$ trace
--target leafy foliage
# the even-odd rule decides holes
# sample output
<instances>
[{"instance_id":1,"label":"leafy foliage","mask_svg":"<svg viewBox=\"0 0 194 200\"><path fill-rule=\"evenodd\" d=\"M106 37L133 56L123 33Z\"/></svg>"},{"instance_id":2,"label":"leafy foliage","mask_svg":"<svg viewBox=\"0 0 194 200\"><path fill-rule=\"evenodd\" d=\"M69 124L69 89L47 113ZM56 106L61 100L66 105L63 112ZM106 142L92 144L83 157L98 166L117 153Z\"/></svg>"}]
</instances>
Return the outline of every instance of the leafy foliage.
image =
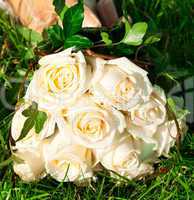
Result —
<instances>
[{"instance_id":1,"label":"leafy foliage","mask_svg":"<svg viewBox=\"0 0 194 200\"><path fill-rule=\"evenodd\" d=\"M109 38L109 34L105 32L101 32L101 36L103 41L106 45L111 45L112 44L112 40Z\"/></svg>"},{"instance_id":2,"label":"leafy foliage","mask_svg":"<svg viewBox=\"0 0 194 200\"><path fill-rule=\"evenodd\" d=\"M38 133L40 133L47 119L47 116L45 112L41 111L38 110L38 104L34 102L33 101L31 106L30 106L21 113L26 117L26 119L23 126L20 137L17 139L19 140L23 139L33 127L35 128L35 132Z\"/></svg>"},{"instance_id":3,"label":"leafy foliage","mask_svg":"<svg viewBox=\"0 0 194 200\"><path fill-rule=\"evenodd\" d=\"M19 26L17 30L18 30L21 35L26 41L32 41L30 42L34 45L36 45L42 41L43 39L40 33L37 32L29 29L25 27Z\"/></svg>"},{"instance_id":4,"label":"leafy foliage","mask_svg":"<svg viewBox=\"0 0 194 200\"><path fill-rule=\"evenodd\" d=\"M125 5L127 13L134 18L134 22L145 21L148 23L148 34L160 34L161 38L159 42L153 45L149 45L145 47L141 50L141 59L146 60L152 64L150 73L152 73L152 77L154 82L161 85L164 88L168 90L174 86L175 82L170 80L173 79L180 83L184 79L194 74L194 60L193 51L194 41L193 34L194 30L193 9L193 1L189 0L182 1L180 0L164 0L154 1L150 0L144 1L143 0L131 1L127 0ZM119 9L122 9L119 4L115 1Z\"/></svg>"},{"instance_id":5,"label":"leafy foliage","mask_svg":"<svg viewBox=\"0 0 194 200\"><path fill-rule=\"evenodd\" d=\"M153 35L149 36L144 42L144 45L149 45L160 41L160 39L161 39L159 35Z\"/></svg>"},{"instance_id":6,"label":"leafy foliage","mask_svg":"<svg viewBox=\"0 0 194 200\"><path fill-rule=\"evenodd\" d=\"M55 5L55 10L58 15L60 15L62 12L65 6L65 1L63 0L54 0L53 3L54 7Z\"/></svg>"},{"instance_id":7,"label":"leafy foliage","mask_svg":"<svg viewBox=\"0 0 194 200\"><path fill-rule=\"evenodd\" d=\"M142 44L144 35L146 34L147 27L147 23L143 22L136 23L132 27L126 19L125 22L125 29L123 29L123 23L118 24L112 29L106 29L105 31L101 31L101 29L90 29L90 32L87 32L87 29L82 29L82 24L84 17L84 13L83 2L81 1L68 9L63 2L55 0L54 3L56 10L62 21L63 27L57 24L53 25L54 26L48 28L45 32L46 37L44 37L44 43L48 43L53 49L51 50L55 50L62 47L67 48L71 46L77 47L78 49L83 48L81 49L88 48L95 48L98 52L100 46L100 51L104 52L104 51L108 54L112 54L116 55L120 53L120 49L123 49L123 43L127 45L126 49L130 49L133 51L129 46L138 46ZM150 44L159 41L154 35L146 42ZM110 51L112 46L116 46L114 53ZM98 35L99 33L99 37L93 38L92 35ZM117 35L113 35L116 29ZM121 39L118 35L123 36Z\"/></svg>"},{"instance_id":8,"label":"leafy foliage","mask_svg":"<svg viewBox=\"0 0 194 200\"><path fill-rule=\"evenodd\" d=\"M82 23L84 18L84 12L83 3L79 3L70 8L66 11L63 17L63 27L64 37L66 38L70 37L75 34L79 31L80 31L82 27Z\"/></svg>"},{"instance_id":9,"label":"leafy foliage","mask_svg":"<svg viewBox=\"0 0 194 200\"><path fill-rule=\"evenodd\" d=\"M82 25L84 17L84 10L83 3L84 2L80 1L72 7L68 8L65 6L64 1L59 0L55 0L54 2L55 8L60 17L62 21L63 27L59 26L61 25L56 24L46 30L45 33L47 36L48 41L54 49L56 49L62 47L66 48L74 46L78 48L87 48L91 47L93 43L87 38L81 35L77 34L82 28Z\"/></svg>"},{"instance_id":10,"label":"leafy foliage","mask_svg":"<svg viewBox=\"0 0 194 200\"><path fill-rule=\"evenodd\" d=\"M190 113L189 111L185 109L180 109L182 108L178 107L177 102L174 102L176 101L172 98L168 98L167 103L168 101L168 105L169 105L171 109L174 113L177 119L181 119L179 120L185 119L186 116Z\"/></svg>"},{"instance_id":11,"label":"leafy foliage","mask_svg":"<svg viewBox=\"0 0 194 200\"><path fill-rule=\"evenodd\" d=\"M78 48L90 48L92 46L92 42L86 37L78 35L75 35L71 36L72 37L66 39L64 45L65 48L72 47L72 46L76 46Z\"/></svg>"},{"instance_id":12,"label":"leafy foliage","mask_svg":"<svg viewBox=\"0 0 194 200\"><path fill-rule=\"evenodd\" d=\"M143 22L139 22L135 24L131 27L129 23L128 22L127 20L125 23L125 35L122 41L122 42L127 44L130 45L137 46L141 44L142 44L144 35L146 34L147 28L147 23Z\"/></svg>"},{"instance_id":13,"label":"leafy foliage","mask_svg":"<svg viewBox=\"0 0 194 200\"><path fill-rule=\"evenodd\" d=\"M47 34L48 40L48 41L51 45L54 48L58 48L62 46L63 46L64 38L63 34L63 30L60 26L56 24L57 25L54 25L48 28L45 32L47 32L44 34Z\"/></svg>"}]
</instances>

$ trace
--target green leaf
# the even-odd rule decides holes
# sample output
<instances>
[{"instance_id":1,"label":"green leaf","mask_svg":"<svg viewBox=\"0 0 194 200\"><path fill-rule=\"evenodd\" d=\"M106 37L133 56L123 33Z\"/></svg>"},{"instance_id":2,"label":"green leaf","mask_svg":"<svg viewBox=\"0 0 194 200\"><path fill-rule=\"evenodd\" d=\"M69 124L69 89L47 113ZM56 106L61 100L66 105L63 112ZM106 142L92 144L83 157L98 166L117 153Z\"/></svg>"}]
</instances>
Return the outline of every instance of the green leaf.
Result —
<instances>
[{"instance_id":1,"label":"green leaf","mask_svg":"<svg viewBox=\"0 0 194 200\"><path fill-rule=\"evenodd\" d=\"M31 117L29 117L29 119L28 117L24 123L20 136L17 140L17 141L23 139L33 127L35 123L34 119Z\"/></svg>"},{"instance_id":2,"label":"green leaf","mask_svg":"<svg viewBox=\"0 0 194 200\"><path fill-rule=\"evenodd\" d=\"M190 114L189 110L185 109L180 109L177 114L177 118L181 120L184 120L187 116L188 115Z\"/></svg>"},{"instance_id":3,"label":"green leaf","mask_svg":"<svg viewBox=\"0 0 194 200\"><path fill-rule=\"evenodd\" d=\"M38 104L36 102L32 102L32 105L31 105L26 109L22 112L22 115L26 116L24 117L29 117L33 115L37 115L36 114L38 108Z\"/></svg>"},{"instance_id":4,"label":"green leaf","mask_svg":"<svg viewBox=\"0 0 194 200\"><path fill-rule=\"evenodd\" d=\"M176 105L173 99L172 98L168 98L167 100L168 104L171 108L174 112L176 109Z\"/></svg>"},{"instance_id":5,"label":"green leaf","mask_svg":"<svg viewBox=\"0 0 194 200\"><path fill-rule=\"evenodd\" d=\"M42 111L38 111L35 119L35 131L36 133L40 133L40 132L43 128L45 121L46 123L47 118L47 114L46 113Z\"/></svg>"},{"instance_id":6,"label":"green leaf","mask_svg":"<svg viewBox=\"0 0 194 200\"><path fill-rule=\"evenodd\" d=\"M50 27L46 30L46 32L48 35L48 40L50 41L54 48L58 48L63 45L64 36L63 35L63 29L57 24L55 25L54 25Z\"/></svg>"},{"instance_id":7,"label":"green leaf","mask_svg":"<svg viewBox=\"0 0 194 200\"><path fill-rule=\"evenodd\" d=\"M147 30L147 23L143 22L139 22L135 24L134 24L131 28L128 22L126 20L125 25L125 35L122 41L120 42L122 42L129 45L137 46L141 44L142 44L143 40L143 38Z\"/></svg>"},{"instance_id":8,"label":"green leaf","mask_svg":"<svg viewBox=\"0 0 194 200\"><path fill-rule=\"evenodd\" d=\"M176 77L172 76L174 75L167 72L162 72L162 73L157 76L163 76L168 79L176 83L176 84L180 84L179 83L176 79Z\"/></svg>"},{"instance_id":9,"label":"green leaf","mask_svg":"<svg viewBox=\"0 0 194 200\"><path fill-rule=\"evenodd\" d=\"M122 43L118 44L120 45L113 46L115 47L111 49L111 54L115 56L115 55L118 56L128 56L134 53L134 50L129 47L129 45Z\"/></svg>"},{"instance_id":10,"label":"green leaf","mask_svg":"<svg viewBox=\"0 0 194 200\"><path fill-rule=\"evenodd\" d=\"M129 21L125 19L125 34L124 38L128 36L127 35L131 29L131 26L129 22L127 22Z\"/></svg>"},{"instance_id":11,"label":"green leaf","mask_svg":"<svg viewBox=\"0 0 194 200\"><path fill-rule=\"evenodd\" d=\"M34 52L32 48L27 48L24 50L26 50L24 55L24 59L27 60L33 59L35 56Z\"/></svg>"},{"instance_id":12,"label":"green leaf","mask_svg":"<svg viewBox=\"0 0 194 200\"><path fill-rule=\"evenodd\" d=\"M26 121L25 121L22 129L21 134L18 140L22 140L35 125L35 132L39 134L42 129L46 120L47 120L47 115L46 113L42 111L38 111L38 104L36 102L32 102L32 105L30 106L21 113L26 117L27 117Z\"/></svg>"},{"instance_id":13,"label":"green leaf","mask_svg":"<svg viewBox=\"0 0 194 200\"><path fill-rule=\"evenodd\" d=\"M106 45L108 45L112 44L112 40L109 38L109 34L105 32L101 32L101 36L103 41Z\"/></svg>"},{"instance_id":14,"label":"green leaf","mask_svg":"<svg viewBox=\"0 0 194 200\"><path fill-rule=\"evenodd\" d=\"M153 35L149 37L144 41L144 45L147 45L155 43L160 41L160 39L161 39L159 35Z\"/></svg>"},{"instance_id":15,"label":"green leaf","mask_svg":"<svg viewBox=\"0 0 194 200\"><path fill-rule=\"evenodd\" d=\"M43 39L40 33L39 33L35 31L25 27L20 27L20 25L17 29L21 35L22 35L25 40L30 42L36 45L36 44L40 43Z\"/></svg>"},{"instance_id":16,"label":"green leaf","mask_svg":"<svg viewBox=\"0 0 194 200\"><path fill-rule=\"evenodd\" d=\"M73 36L69 38L68 37L66 41L65 39L64 47L66 48L74 46L80 48L88 48L92 46L94 44L87 38L79 35L75 35Z\"/></svg>"},{"instance_id":17,"label":"green leaf","mask_svg":"<svg viewBox=\"0 0 194 200\"><path fill-rule=\"evenodd\" d=\"M65 1L63 0L54 0L53 3L54 7L55 5L55 10L58 15L60 15L62 11L65 6Z\"/></svg>"},{"instance_id":18,"label":"green leaf","mask_svg":"<svg viewBox=\"0 0 194 200\"><path fill-rule=\"evenodd\" d=\"M176 117L176 118L180 120L185 119L185 117L189 114L191 113L189 111L185 109L181 109L178 105L178 103L176 104L175 100L172 98L168 98L167 101L168 105L174 113Z\"/></svg>"},{"instance_id":19,"label":"green leaf","mask_svg":"<svg viewBox=\"0 0 194 200\"><path fill-rule=\"evenodd\" d=\"M66 39L71 36L75 34L80 31L82 27L82 23L84 18L84 11L83 2L82 4L81 2L77 4L68 9L65 13L63 17L63 30L65 39Z\"/></svg>"},{"instance_id":20,"label":"green leaf","mask_svg":"<svg viewBox=\"0 0 194 200\"><path fill-rule=\"evenodd\" d=\"M26 116L24 117L29 117L32 113L32 112L29 108L25 110L22 112L22 115Z\"/></svg>"},{"instance_id":21,"label":"green leaf","mask_svg":"<svg viewBox=\"0 0 194 200\"><path fill-rule=\"evenodd\" d=\"M63 20L65 12L69 9L68 8L65 4L65 0L54 0L53 3L54 7L55 5L55 10L56 12L60 17L63 22Z\"/></svg>"}]
</instances>

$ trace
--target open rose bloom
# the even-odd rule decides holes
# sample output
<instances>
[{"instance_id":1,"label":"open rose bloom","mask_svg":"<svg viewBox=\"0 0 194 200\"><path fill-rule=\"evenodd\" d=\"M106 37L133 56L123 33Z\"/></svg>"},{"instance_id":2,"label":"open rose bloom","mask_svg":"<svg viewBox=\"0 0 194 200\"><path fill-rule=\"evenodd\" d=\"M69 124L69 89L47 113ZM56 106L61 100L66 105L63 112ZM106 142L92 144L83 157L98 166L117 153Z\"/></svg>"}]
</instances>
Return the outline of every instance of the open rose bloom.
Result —
<instances>
[{"instance_id":1,"label":"open rose bloom","mask_svg":"<svg viewBox=\"0 0 194 200\"><path fill-rule=\"evenodd\" d=\"M182 134L185 126L184 121L176 120L179 124L179 129L174 120L170 120L167 114L166 105L166 98L163 90L156 86L152 86L145 71L124 57L111 60L104 60L100 58L86 56L80 51L74 53L71 48L56 54L48 55L40 59L39 63L40 67L35 73L24 97L25 101L16 112L13 118L11 131L12 137L15 141L15 145L11 146L13 153L20 161L14 161L14 171L25 181L32 181L37 180L49 175L58 181L69 181L74 182L90 180L95 175L96 169L105 168L110 171L111 176L121 175L131 179L140 179L150 174L154 171L153 164L158 161L159 156L169 156L170 148L175 144L176 138L180 131ZM36 102L40 111L46 113L47 118L41 131L37 134L34 127L21 139L21 132L26 120L23 112L32 102Z\"/></svg>"}]
</instances>

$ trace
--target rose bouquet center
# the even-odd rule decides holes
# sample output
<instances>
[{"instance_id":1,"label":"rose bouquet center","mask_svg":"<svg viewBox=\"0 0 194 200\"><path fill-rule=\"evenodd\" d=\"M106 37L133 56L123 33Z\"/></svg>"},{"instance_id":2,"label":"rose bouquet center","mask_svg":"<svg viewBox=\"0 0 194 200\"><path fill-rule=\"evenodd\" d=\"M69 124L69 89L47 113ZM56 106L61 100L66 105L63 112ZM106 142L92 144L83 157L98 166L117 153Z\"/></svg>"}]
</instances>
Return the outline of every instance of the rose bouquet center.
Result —
<instances>
[{"instance_id":1,"label":"rose bouquet center","mask_svg":"<svg viewBox=\"0 0 194 200\"><path fill-rule=\"evenodd\" d=\"M184 132L185 125L183 120L174 120L168 116L166 107L167 101L163 90L159 87L151 84L146 71L142 69L125 57L108 60L93 56L89 56L80 51L75 52L72 47L64 51L42 57L39 62L40 68L35 72L24 97L24 101L18 108L13 118L11 130L11 135L16 144L11 146L13 155L18 158L14 163L14 171L25 181L33 181L49 175L58 181L69 181L74 182L90 180L95 175L98 170L106 169L110 171L111 176L121 175L131 179L139 179L154 172L153 164L157 162L160 156L164 156L168 157L170 149L175 143L177 135Z\"/></svg>"}]
</instances>

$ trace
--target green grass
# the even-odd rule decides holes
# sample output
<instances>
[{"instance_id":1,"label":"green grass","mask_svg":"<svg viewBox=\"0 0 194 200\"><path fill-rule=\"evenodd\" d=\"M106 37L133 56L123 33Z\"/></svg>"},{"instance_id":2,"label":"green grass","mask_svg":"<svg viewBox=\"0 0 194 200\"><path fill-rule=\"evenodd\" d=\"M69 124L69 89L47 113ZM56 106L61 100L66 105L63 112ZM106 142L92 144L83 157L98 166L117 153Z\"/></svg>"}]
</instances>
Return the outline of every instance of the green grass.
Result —
<instances>
[{"instance_id":1,"label":"green grass","mask_svg":"<svg viewBox=\"0 0 194 200\"><path fill-rule=\"evenodd\" d=\"M5 169L4 168L3 176L0 183L0 199L12 199L16 200L25 199L57 199L98 199L100 200L105 199L139 199L158 199L162 200L173 199L193 199L193 194L194 186L193 182L194 178L193 169L194 163L192 150L194 149L194 137L188 134L181 149L181 155L177 154L176 150L172 151L170 159L162 161L156 168L156 171L154 175L141 181L128 181L123 179L117 180L110 177L107 172L102 172L98 174L96 182L92 182L88 187L79 187L70 183L58 183L49 177L37 183L26 184L13 174L11 166Z\"/></svg>"},{"instance_id":2,"label":"green grass","mask_svg":"<svg viewBox=\"0 0 194 200\"><path fill-rule=\"evenodd\" d=\"M14 200L61 199L96 199L101 200L105 199L114 200L136 199L155 200L172 200L176 199L185 200L194 199L194 138L192 126L190 128L182 143L180 153L174 148L169 159L160 158L163 161L156 165L154 174L144 180L138 181L129 181L121 178L120 180L111 178L106 171L98 173L96 181L91 182L90 186L84 187L80 187L70 183L59 183L48 177L41 181L28 184L23 182L13 173L11 160L9 160L10 153L8 145L9 132L11 119L14 111L7 109L0 101L0 196L0 200ZM139 59L151 63L148 69L153 82L161 85L168 91L177 80L180 83L186 78L194 75L194 56L193 52L194 42L194 0L188 0L128 0L126 9L132 17L134 22L143 21L149 22L149 33L159 33L161 36L161 41L151 46L143 47L139 53ZM17 84L12 82L12 78L24 79L25 74L29 67L37 62L39 55L33 43L27 40L18 30L13 20L11 20L1 12L0 15L0 86L5 89L7 99L10 104L15 105L21 83ZM134 53L129 57L134 58Z\"/></svg>"}]
</instances>

